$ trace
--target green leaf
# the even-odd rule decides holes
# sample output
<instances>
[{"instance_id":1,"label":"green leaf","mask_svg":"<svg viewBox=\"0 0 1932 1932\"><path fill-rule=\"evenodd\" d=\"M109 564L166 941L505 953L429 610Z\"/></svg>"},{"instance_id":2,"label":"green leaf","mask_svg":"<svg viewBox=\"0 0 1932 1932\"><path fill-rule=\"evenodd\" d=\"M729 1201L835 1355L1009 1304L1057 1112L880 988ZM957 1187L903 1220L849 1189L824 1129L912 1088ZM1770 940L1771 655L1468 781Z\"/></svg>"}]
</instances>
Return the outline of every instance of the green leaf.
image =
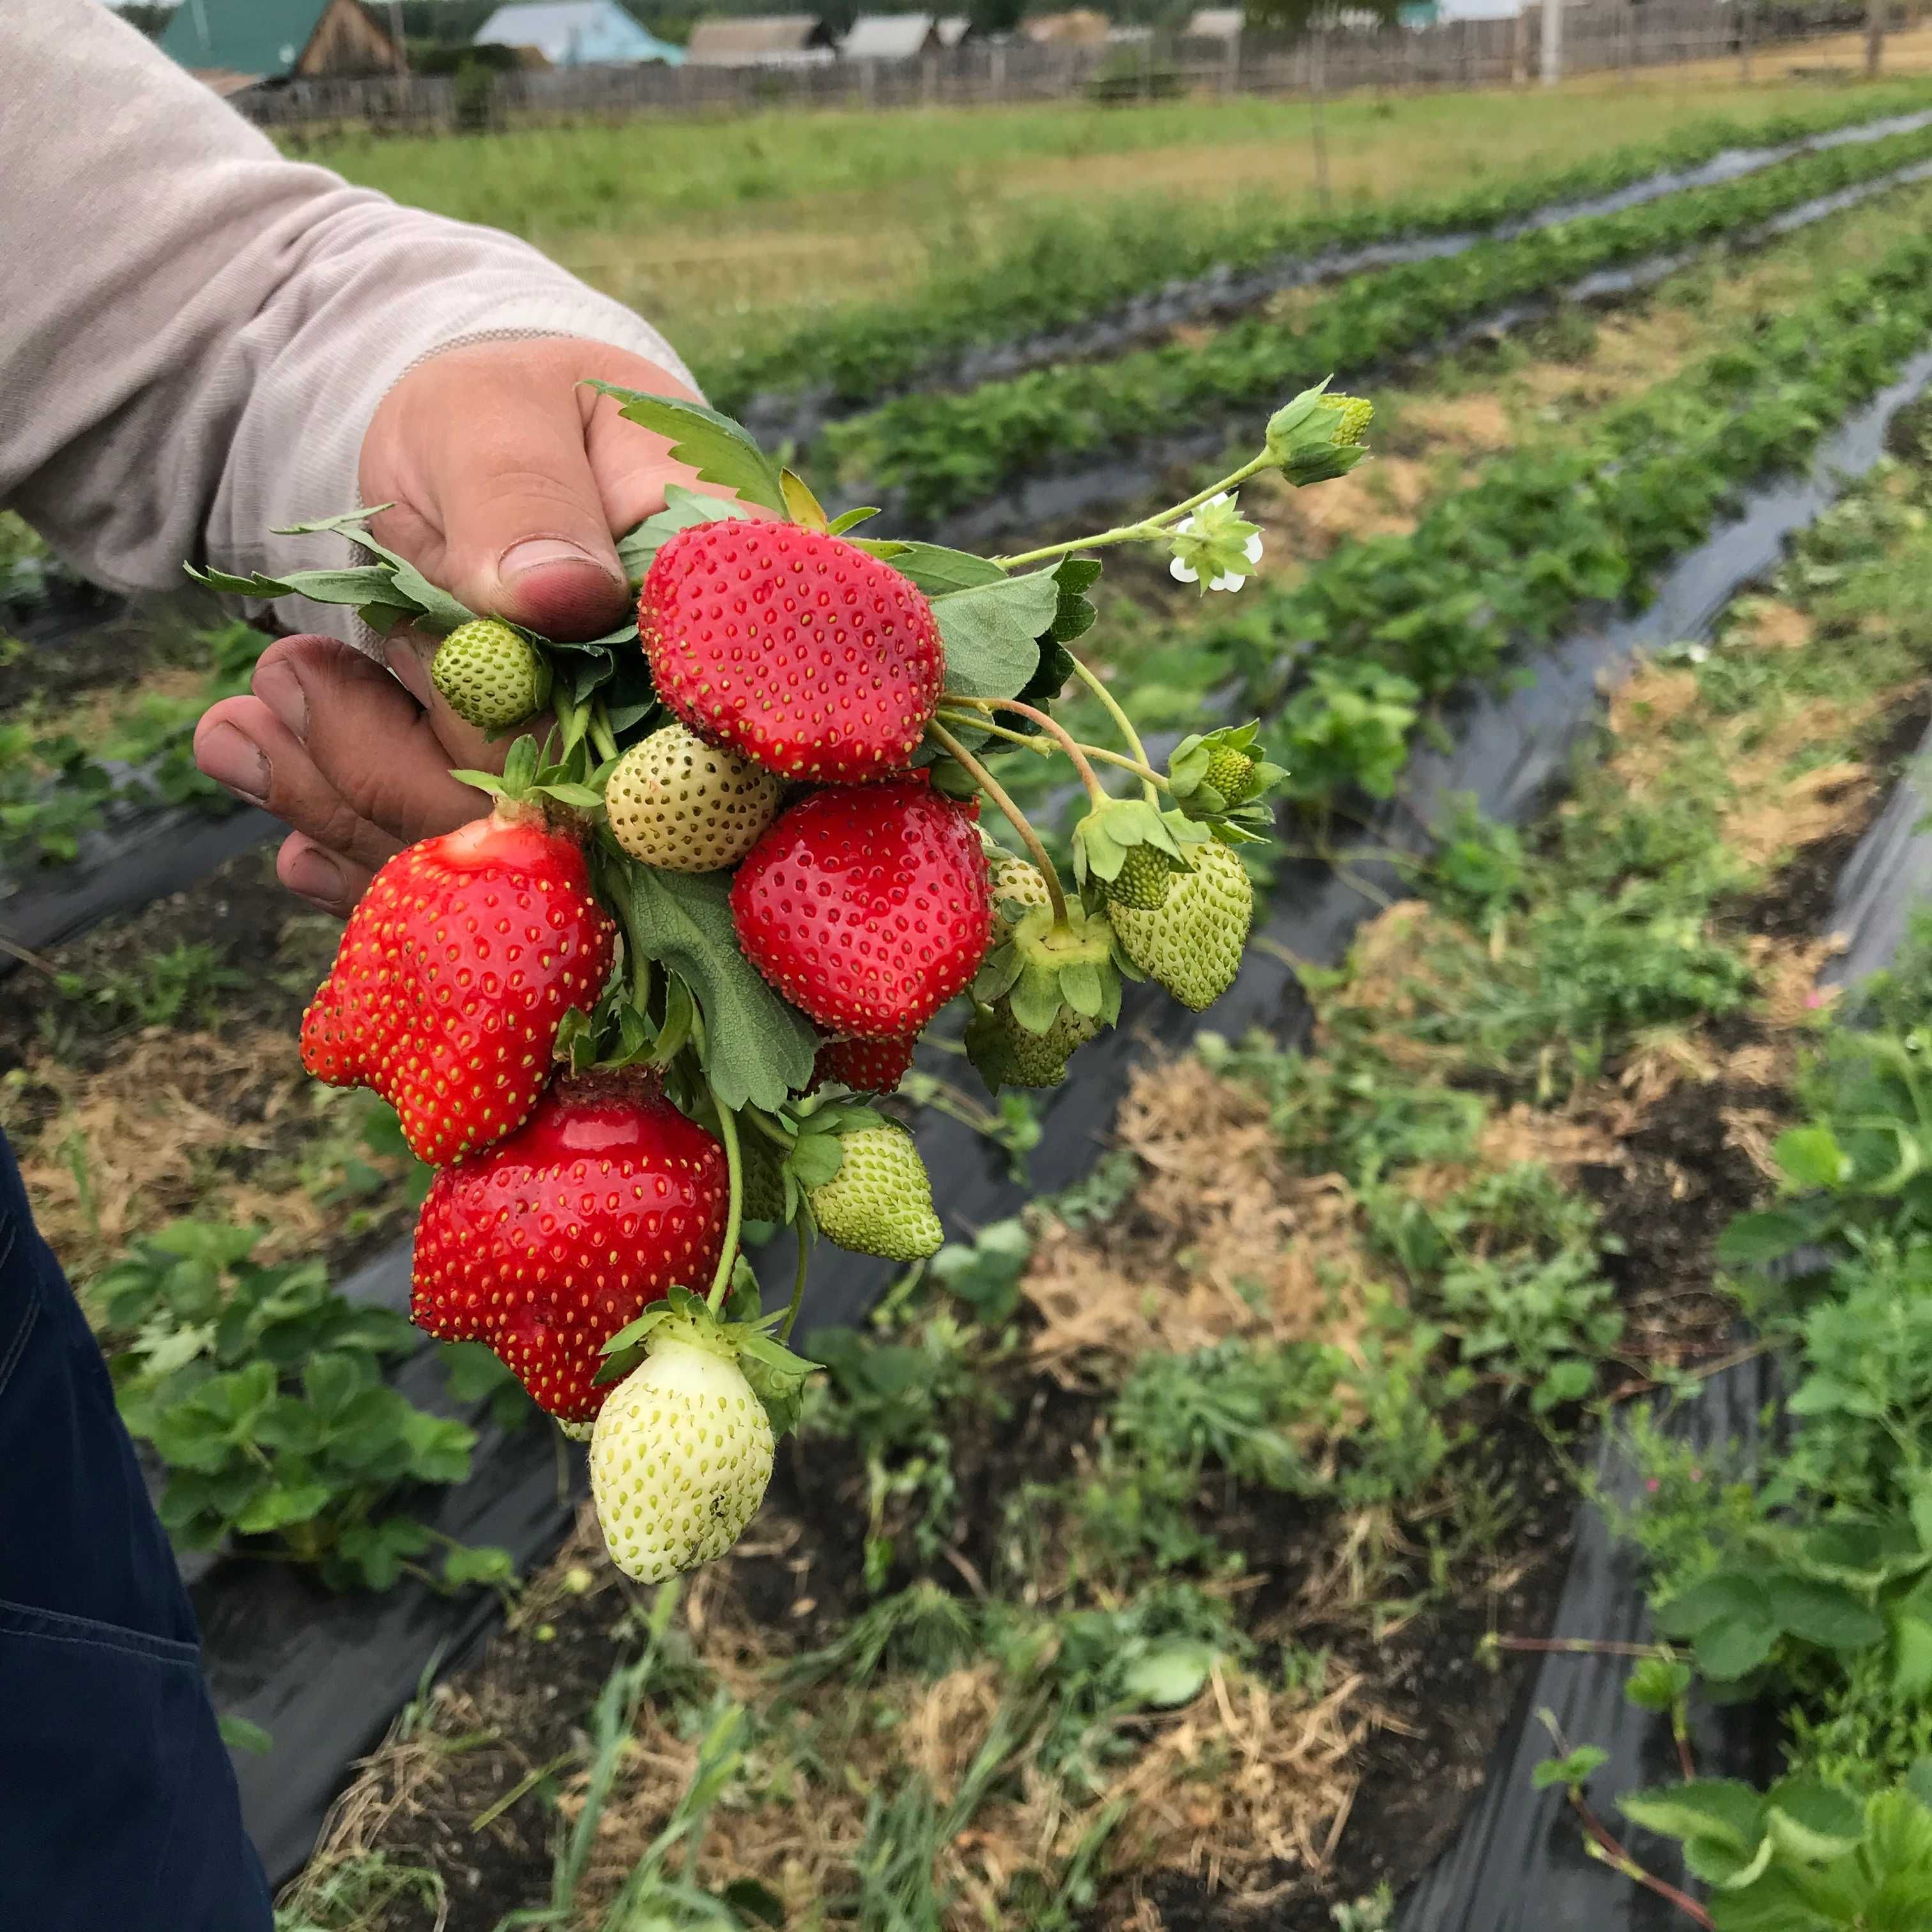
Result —
<instances>
[{"instance_id":1,"label":"green leaf","mask_svg":"<svg viewBox=\"0 0 1932 1932\"><path fill-rule=\"evenodd\" d=\"M1863 1805L1846 1794L1813 1779L1789 1776L1774 1785L1767 1794L1769 1828L1781 1848L1798 1860L1825 1864L1856 1849L1865 1833Z\"/></svg>"},{"instance_id":2,"label":"green leaf","mask_svg":"<svg viewBox=\"0 0 1932 1932\"><path fill-rule=\"evenodd\" d=\"M779 471L743 427L731 418L702 404L646 394L592 379L587 386L622 402L622 416L670 440L672 458L694 469L701 478L782 514L788 512Z\"/></svg>"},{"instance_id":3,"label":"green leaf","mask_svg":"<svg viewBox=\"0 0 1932 1932\"><path fill-rule=\"evenodd\" d=\"M1620 1810L1636 1825L1675 1838L1712 1840L1746 1856L1753 1853L1765 1834L1767 1805L1764 1796L1739 1780L1697 1780L1678 1785L1624 1794L1616 1800Z\"/></svg>"},{"instance_id":4,"label":"green leaf","mask_svg":"<svg viewBox=\"0 0 1932 1932\"><path fill-rule=\"evenodd\" d=\"M1541 1790L1562 1786L1567 1788L1582 1785L1608 1760L1608 1753L1598 1747L1586 1745L1576 1748L1565 1756L1546 1760L1533 1767L1531 1780L1533 1789Z\"/></svg>"},{"instance_id":5,"label":"green leaf","mask_svg":"<svg viewBox=\"0 0 1932 1932\"><path fill-rule=\"evenodd\" d=\"M242 1534L265 1534L291 1525L312 1521L332 1502L335 1492L328 1484L316 1480L296 1483L273 1483L256 1494L233 1520L233 1528Z\"/></svg>"},{"instance_id":6,"label":"green leaf","mask_svg":"<svg viewBox=\"0 0 1932 1932\"><path fill-rule=\"evenodd\" d=\"M1862 1649L1880 1642L1886 1634L1883 1618L1843 1585L1816 1581L1789 1574L1774 1573L1766 1580L1766 1589L1771 1616L1784 1630L1826 1649L1840 1652Z\"/></svg>"},{"instance_id":7,"label":"green leaf","mask_svg":"<svg viewBox=\"0 0 1932 1932\"><path fill-rule=\"evenodd\" d=\"M843 1163L843 1147L838 1134L827 1132L804 1132L800 1135L788 1160L791 1172L800 1186L812 1190L826 1185L836 1178Z\"/></svg>"},{"instance_id":8,"label":"green leaf","mask_svg":"<svg viewBox=\"0 0 1932 1932\"><path fill-rule=\"evenodd\" d=\"M1058 606L1052 626L1052 636L1058 644L1067 644L1089 630L1096 620L1098 610L1086 594L1102 574L1102 564L1097 559L1069 558L1062 561L1052 572L1059 590Z\"/></svg>"},{"instance_id":9,"label":"green leaf","mask_svg":"<svg viewBox=\"0 0 1932 1932\"><path fill-rule=\"evenodd\" d=\"M1716 1245L1716 1257L1721 1265L1732 1268L1761 1266L1781 1258L1814 1239L1820 1230L1820 1218L1814 1209L1801 1204L1744 1214L1733 1218L1720 1234Z\"/></svg>"},{"instance_id":10,"label":"green leaf","mask_svg":"<svg viewBox=\"0 0 1932 1932\"><path fill-rule=\"evenodd\" d=\"M514 1580L515 1563L507 1550L495 1546L457 1546L446 1551L442 1566L442 1581L447 1588L454 1588L472 1584L503 1584Z\"/></svg>"},{"instance_id":11,"label":"green leaf","mask_svg":"<svg viewBox=\"0 0 1932 1932\"><path fill-rule=\"evenodd\" d=\"M1742 1889L1755 1882L1768 1868L1778 1847L1768 1832L1750 1852L1741 1852L1729 1844L1708 1837L1693 1837L1684 1841L1684 1863L1693 1874L1724 1890Z\"/></svg>"},{"instance_id":12,"label":"green leaf","mask_svg":"<svg viewBox=\"0 0 1932 1932\"><path fill-rule=\"evenodd\" d=\"M1666 1636L1682 1639L1693 1637L1700 1629L1723 1617L1741 1616L1769 1618L1769 1604L1762 1586L1754 1578L1733 1571L1720 1571L1685 1590L1655 1610L1657 1628Z\"/></svg>"},{"instance_id":13,"label":"green leaf","mask_svg":"<svg viewBox=\"0 0 1932 1932\"><path fill-rule=\"evenodd\" d=\"M1834 1190L1850 1177L1852 1165L1828 1126L1819 1125L1790 1130L1779 1137L1772 1148L1773 1157L1789 1180L1800 1189Z\"/></svg>"},{"instance_id":14,"label":"green leaf","mask_svg":"<svg viewBox=\"0 0 1932 1932\"><path fill-rule=\"evenodd\" d=\"M1917 1702L1932 1690L1932 1624L1921 1616L1900 1614L1896 1618L1893 1634L1892 1692L1894 1700Z\"/></svg>"},{"instance_id":15,"label":"green leaf","mask_svg":"<svg viewBox=\"0 0 1932 1932\"><path fill-rule=\"evenodd\" d=\"M218 1719L220 1736L224 1747L258 1756L267 1755L273 1748L273 1736L262 1726L236 1713L224 1712Z\"/></svg>"},{"instance_id":16,"label":"green leaf","mask_svg":"<svg viewBox=\"0 0 1932 1932\"><path fill-rule=\"evenodd\" d=\"M888 550L890 564L930 598L935 598L964 590L1005 581L1007 574L996 564L974 554L924 542L877 544L866 539L857 539L858 546L876 554Z\"/></svg>"},{"instance_id":17,"label":"green leaf","mask_svg":"<svg viewBox=\"0 0 1932 1932\"><path fill-rule=\"evenodd\" d=\"M1659 1656L1646 1658L1635 1668L1625 1686L1624 1697L1632 1706L1660 1714L1668 1713L1688 1690L1694 1677L1689 1666L1675 1658Z\"/></svg>"},{"instance_id":18,"label":"green leaf","mask_svg":"<svg viewBox=\"0 0 1932 1932\"><path fill-rule=\"evenodd\" d=\"M1148 1651L1131 1660L1123 1670L1120 1681L1124 1696L1132 1706L1168 1708L1191 1702L1207 1684L1215 1660L1215 1652L1201 1642L1174 1642Z\"/></svg>"},{"instance_id":19,"label":"green leaf","mask_svg":"<svg viewBox=\"0 0 1932 1932\"><path fill-rule=\"evenodd\" d=\"M946 688L970 697L1012 698L1026 685L1040 662L1040 638L1050 630L1059 602L1059 590L1051 573L1040 572L936 596L931 604L946 651Z\"/></svg>"},{"instance_id":20,"label":"green leaf","mask_svg":"<svg viewBox=\"0 0 1932 1932\"><path fill-rule=\"evenodd\" d=\"M728 880L718 874L676 874L632 863L613 862L604 872L632 944L682 978L700 1007L705 1023L706 1070L722 1105L736 1109L750 1104L776 1112L795 1090L802 1090L810 1080L818 1045L817 1034L804 1016L780 999L739 950L729 902Z\"/></svg>"},{"instance_id":21,"label":"green leaf","mask_svg":"<svg viewBox=\"0 0 1932 1932\"><path fill-rule=\"evenodd\" d=\"M1735 1682L1750 1675L1768 1660L1780 1635L1777 1624L1771 1621L1746 1616L1722 1616L1700 1630L1692 1642L1699 1668L1708 1677L1721 1682Z\"/></svg>"},{"instance_id":22,"label":"green leaf","mask_svg":"<svg viewBox=\"0 0 1932 1932\"><path fill-rule=\"evenodd\" d=\"M721 520L744 519L754 514L748 508L734 501L697 492L679 484L670 484L665 489L666 507L641 522L618 542L618 556L628 577L634 580L643 578L663 543L680 530Z\"/></svg>"}]
</instances>

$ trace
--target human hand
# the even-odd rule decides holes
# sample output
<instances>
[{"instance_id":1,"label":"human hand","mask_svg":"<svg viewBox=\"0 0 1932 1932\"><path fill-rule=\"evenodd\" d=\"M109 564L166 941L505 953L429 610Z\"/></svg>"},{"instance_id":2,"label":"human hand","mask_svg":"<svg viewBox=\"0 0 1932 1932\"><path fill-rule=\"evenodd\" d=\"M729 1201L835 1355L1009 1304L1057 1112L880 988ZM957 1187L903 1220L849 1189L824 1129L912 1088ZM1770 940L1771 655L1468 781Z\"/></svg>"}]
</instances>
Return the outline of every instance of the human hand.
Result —
<instances>
[{"instance_id":1,"label":"human hand","mask_svg":"<svg viewBox=\"0 0 1932 1932\"><path fill-rule=\"evenodd\" d=\"M431 358L401 379L375 412L362 445L360 486L363 502L394 505L373 521L372 532L475 612L504 617L559 640L596 637L622 622L629 593L613 538L663 506L667 483L704 488L688 467L670 460L667 440L620 418L616 401L580 385L593 375L650 392L688 398L693 392L666 370L638 356L584 340L556 339L478 344ZM452 713L429 680L435 638L406 631L385 640L386 665L336 640L311 636L282 638L262 654L249 695L224 700L203 716L195 734L196 760L203 772L247 802L263 806L292 828L278 851L278 876L291 891L328 910L346 915L381 863L404 845L478 817L484 802L451 768L500 769L509 740L491 743Z\"/></svg>"}]
</instances>

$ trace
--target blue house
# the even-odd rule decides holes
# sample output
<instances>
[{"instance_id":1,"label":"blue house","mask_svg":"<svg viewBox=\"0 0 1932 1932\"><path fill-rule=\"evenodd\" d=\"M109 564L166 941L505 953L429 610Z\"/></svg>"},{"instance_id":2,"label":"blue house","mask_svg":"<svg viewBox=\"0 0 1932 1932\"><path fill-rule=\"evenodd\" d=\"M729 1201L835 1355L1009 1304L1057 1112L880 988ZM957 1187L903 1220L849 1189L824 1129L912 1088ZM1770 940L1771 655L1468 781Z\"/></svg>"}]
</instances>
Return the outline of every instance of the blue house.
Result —
<instances>
[{"instance_id":1,"label":"blue house","mask_svg":"<svg viewBox=\"0 0 1932 1932\"><path fill-rule=\"evenodd\" d=\"M551 65L561 67L659 62L669 65L681 64L686 58L684 49L656 38L615 0L520 0L498 8L473 37L473 44L536 48Z\"/></svg>"}]
</instances>

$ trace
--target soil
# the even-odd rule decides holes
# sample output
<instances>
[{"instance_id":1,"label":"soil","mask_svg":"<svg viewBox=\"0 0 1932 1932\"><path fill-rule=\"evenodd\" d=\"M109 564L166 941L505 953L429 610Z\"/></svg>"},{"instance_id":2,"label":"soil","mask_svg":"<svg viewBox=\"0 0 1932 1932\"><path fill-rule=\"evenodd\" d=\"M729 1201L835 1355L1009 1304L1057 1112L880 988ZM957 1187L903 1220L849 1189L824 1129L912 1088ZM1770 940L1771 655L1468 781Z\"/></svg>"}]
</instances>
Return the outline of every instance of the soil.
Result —
<instances>
[{"instance_id":1,"label":"soil","mask_svg":"<svg viewBox=\"0 0 1932 1932\"><path fill-rule=\"evenodd\" d=\"M0 604L0 637L18 639L25 649L0 652L0 718L38 699L61 707L84 693L115 689L137 692L157 665L193 662L194 631L226 621L214 598L190 590L124 601L84 584L63 581L50 587L48 601L38 609L21 612Z\"/></svg>"}]
</instances>

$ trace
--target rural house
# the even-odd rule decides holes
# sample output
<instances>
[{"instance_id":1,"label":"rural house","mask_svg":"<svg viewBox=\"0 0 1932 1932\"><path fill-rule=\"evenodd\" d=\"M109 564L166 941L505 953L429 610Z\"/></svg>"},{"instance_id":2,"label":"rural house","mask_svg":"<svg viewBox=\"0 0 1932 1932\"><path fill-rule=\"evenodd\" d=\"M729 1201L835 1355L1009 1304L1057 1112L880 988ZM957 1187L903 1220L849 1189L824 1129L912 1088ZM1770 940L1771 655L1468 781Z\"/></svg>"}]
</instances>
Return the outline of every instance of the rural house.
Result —
<instances>
[{"instance_id":1,"label":"rural house","mask_svg":"<svg viewBox=\"0 0 1932 1932\"><path fill-rule=\"evenodd\" d=\"M228 95L267 80L405 72L407 64L402 49L356 0L182 0L159 40L161 49L220 93Z\"/></svg>"},{"instance_id":2,"label":"rural house","mask_svg":"<svg viewBox=\"0 0 1932 1932\"><path fill-rule=\"evenodd\" d=\"M860 14L839 46L839 53L847 59L890 61L908 59L958 46L968 32L970 22L963 16L943 18L925 14Z\"/></svg>"},{"instance_id":3,"label":"rural house","mask_svg":"<svg viewBox=\"0 0 1932 1932\"><path fill-rule=\"evenodd\" d=\"M473 36L472 44L533 50L554 68L596 64L635 64L655 62L677 66L686 58L684 49L656 37L615 0L530 0L530 3L500 5Z\"/></svg>"},{"instance_id":4,"label":"rural house","mask_svg":"<svg viewBox=\"0 0 1932 1932\"><path fill-rule=\"evenodd\" d=\"M692 26L686 56L694 65L740 67L809 65L833 59L832 36L823 20L814 14L702 18Z\"/></svg>"}]
</instances>

